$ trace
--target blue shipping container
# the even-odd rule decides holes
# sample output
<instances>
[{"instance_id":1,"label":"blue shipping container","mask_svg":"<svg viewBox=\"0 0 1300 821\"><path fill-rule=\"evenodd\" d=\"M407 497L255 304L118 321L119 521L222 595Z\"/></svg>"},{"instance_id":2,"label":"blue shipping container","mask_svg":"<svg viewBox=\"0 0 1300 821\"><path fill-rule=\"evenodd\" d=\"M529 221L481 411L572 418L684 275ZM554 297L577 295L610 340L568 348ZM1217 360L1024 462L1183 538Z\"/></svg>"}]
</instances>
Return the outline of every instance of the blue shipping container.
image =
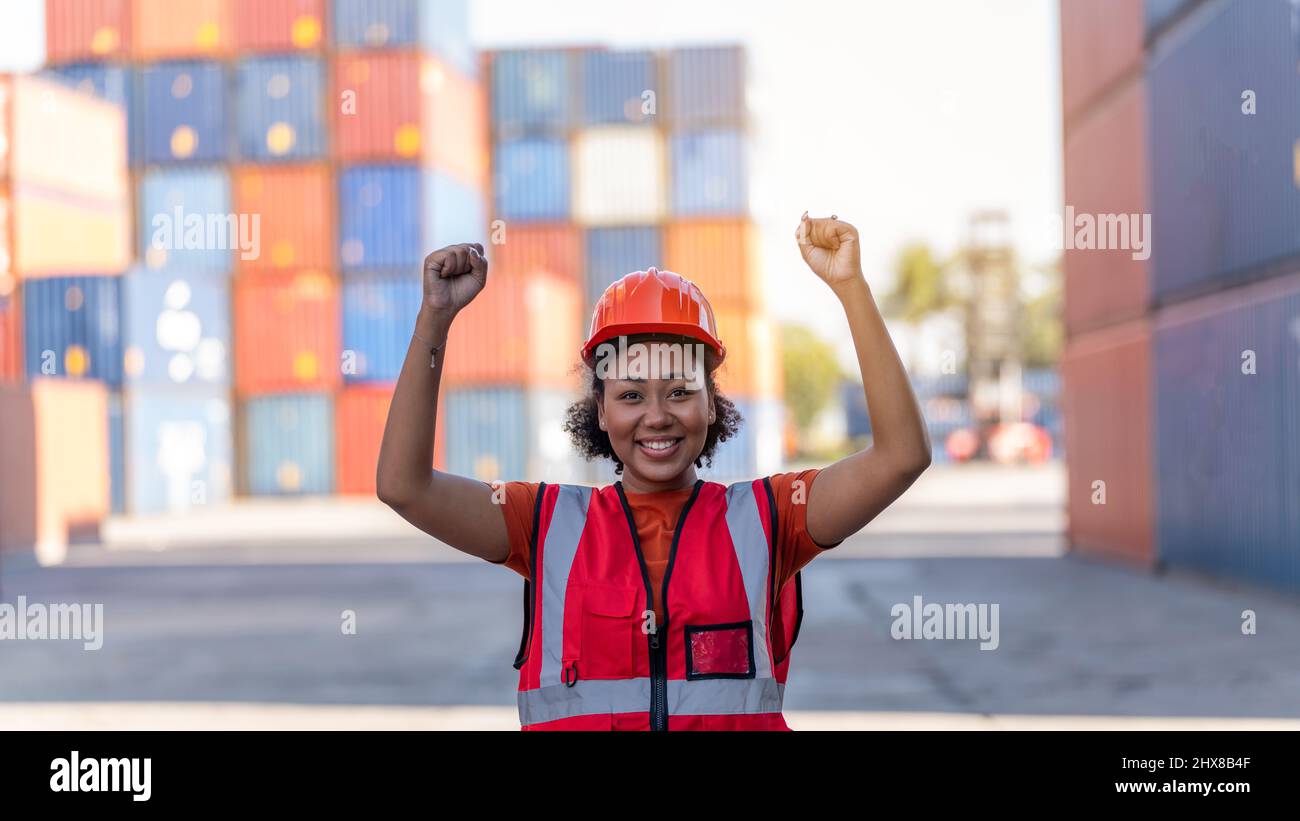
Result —
<instances>
[{"instance_id":1,"label":"blue shipping container","mask_svg":"<svg viewBox=\"0 0 1300 821\"><path fill-rule=\"evenodd\" d=\"M482 241L486 234L485 207L480 193L459 183L447 175L410 166L374 165L349 167L340 174L340 260L344 271L355 272L379 268L398 268L420 265L429 251L452 243Z\"/></svg>"},{"instance_id":2,"label":"blue shipping container","mask_svg":"<svg viewBox=\"0 0 1300 821\"><path fill-rule=\"evenodd\" d=\"M248 491L254 495L324 494L332 492L334 485L334 438L333 405L331 397L323 394L285 394L248 399L244 405L245 451L242 467Z\"/></svg>"},{"instance_id":3,"label":"blue shipping container","mask_svg":"<svg viewBox=\"0 0 1300 821\"><path fill-rule=\"evenodd\" d=\"M553 132L564 129L578 118L573 101L582 99L573 64L573 55L561 50L497 51L493 56L491 78L491 106L493 127L500 133L511 137L534 131Z\"/></svg>"},{"instance_id":4,"label":"blue shipping container","mask_svg":"<svg viewBox=\"0 0 1300 821\"><path fill-rule=\"evenodd\" d=\"M568 144L560 139L529 138L498 143L494 157L495 214L506 219L546 221L568 220L570 210L570 177Z\"/></svg>"},{"instance_id":5,"label":"blue shipping container","mask_svg":"<svg viewBox=\"0 0 1300 821\"><path fill-rule=\"evenodd\" d=\"M469 0L334 0L334 37L341 49L389 49L419 45L471 76L476 76L478 71L477 54L469 47Z\"/></svg>"},{"instance_id":6,"label":"blue shipping container","mask_svg":"<svg viewBox=\"0 0 1300 821\"><path fill-rule=\"evenodd\" d=\"M140 70L139 120L141 124L143 160L147 163L202 162L225 161L230 155L227 122L227 80L224 65L214 62L166 62L146 66Z\"/></svg>"},{"instance_id":7,"label":"blue shipping container","mask_svg":"<svg viewBox=\"0 0 1300 821\"><path fill-rule=\"evenodd\" d=\"M229 401L226 392L216 389L147 388L126 390L124 401L125 411L126 484L125 509L132 514L176 512L227 502L231 495L232 463L232 442Z\"/></svg>"},{"instance_id":8,"label":"blue shipping container","mask_svg":"<svg viewBox=\"0 0 1300 821\"><path fill-rule=\"evenodd\" d=\"M1300 593L1300 427L1295 410L1300 404L1300 376L1295 365L1300 348L1300 291L1292 284L1249 303L1222 304L1198 316L1177 323L1165 318L1158 320L1154 346L1157 509L1160 559L1173 563ZM1254 373L1246 373L1246 350L1254 352Z\"/></svg>"},{"instance_id":9,"label":"blue shipping container","mask_svg":"<svg viewBox=\"0 0 1300 821\"><path fill-rule=\"evenodd\" d=\"M741 126L745 118L745 53L740 47L693 47L673 50L668 56L666 66L666 84L669 96L668 114L674 127L689 127L712 124Z\"/></svg>"},{"instance_id":10,"label":"blue shipping container","mask_svg":"<svg viewBox=\"0 0 1300 821\"><path fill-rule=\"evenodd\" d=\"M1151 35L1153 31L1169 22L1186 7L1190 7L1194 0L1144 0L1144 17L1146 34Z\"/></svg>"},{"instance_id":11,"label":"blue shipping container","mask_svg":"<svg viewBox=\"0 0 1300 821\"><path fill-rule=\"evenodd\" d=\"M422 283L417 270L392 272L347 274L343 279L342 289L344 380L349 383L395 382L400 372L411 338L411 330L423 297Z\"/></svg>"},{"instance_id":12,"label":"blue shipping container","mask_svg":"<svg viewBox=\"0 0 1300 821\"><path fill-rule=\"evenodd\" d=\"M207 276L192 277L133 268L124 278L122 302L124 379L130 385L144 384L160 386L228 385L230 380L231 333L229 291L225 279Z\"/></svg>"},{"instance_id":13,"label":"blue shipping container","mask_svg":"<svg viewBox=\"0 0 1300 821\"><path fill-rule=\"evenodd\" d=\"M120 384L122 375L122 358L120 316L120 276L75 276L25 280L23 290L24 340L27 376L32 377L48 376L97 379L113 386Z\"/></svg>"},{"instance_id":14,"label":"blue shipping container","mask_svg":"<svg viewBox=\"0 0 1300 821\"><path fill-rule=\"evenodd\" d=\"M123 403L121 393L114 391L108 395L108 439L110 482L110 509L114 514L125 513L124 431L123 416Z\"/></svg>"},{"instance_id":15,"label":"blue shipping container","mask_svg":"<svg viewBox=\"0 0 1300 821\"><path fill-rule=\"evenodd\" d=\"M517 388L490 388L486 389L452 389L447 392L445 403L446 425L445 442L448 471L462 476L479 478L484 481L524 479L528 449L526 392Z\"/></svg>"},{"instance_id":16,"label":"blue shipping container","mask_svg":"<svg viewBox=\"0 0 1300 821\"><path fill-rule=\"evenodd\" d=\"M227 275L233 266L233 252L239 248L239 235L232 236L229 229L232 213L230 177L225 168L184 169L150 169L141 176L138 203L137 223L140 234L140 258L148 269L191 274Z\"/></svg>"},{"instance_id":17,"label":"blue shipping container","mask_svg":"<svg viewBox=\"0 0 1300 821\"><path fill-rule=\"evenodd\" d=\"M630 272L661 266L662 245L661 230L655 226L635 226L633 227L597 228L586 231L586 295L588 309L592 308L606 288L615 281Z\"/></svg>"},{"instance_id":18,"label":"blue shipping container","mask_svg":"<svg viewBox=\"0 0 1300 821\"><path fill-rule=\"evenodd\" d=\"M744 138L740 132L729 130L674 133L671 140L672 188L672 209L674 214L680 216L745 214L748 206L747 164Z\"/></svg>"},{"instance_id":19,"label":"blue shipping container","mask_svg":"<svg viewBox=\"0 0 1300 821\"><path fill-rule=\"evenodd\" d=\"M1300 96L1297 92L1296 64L1300 61L1300 45L1293 34L1292 5L1286 0L1218 4L1190 17L1153 52L1149 62L1149 136L1152 189L1152 241L1153 295L1165 303L1260 275L1260 268L1300 254L1300 168L1295 146L1300 135ZM1256 113L1245 114L1244 90L1254 91Z\"/></svg>"},{"instance_id":20,"label":"blue shipping container","mask_svg":"<svg viewBox=\"0 0 1300 821\"><path fill-rule=\"evenodd\" d=\"M313 57L247 58L238 64L236 101L238 141L241 156L247 160L261 161L314 159L324 156L327 149L324 114L325 88L324 71L322 61Z\"/></svg>"},{"instance_id":21,"label":"blue shipping container","mask_svg":"<svg viewBox=\"0 0 1300 821\"><path fill-rule=\"evenodd\" d=\"M658 90L655 55L648 51L602 51L592 50L583 55L585 99L583 122L589 124L616 123L646 123L655 121L658 107Z\"/></svg>"},{"instance_id":22,"label":"blue shipping container","mask_svg":"<svg viewBox=\"0 0 1300 821\"><path fill-rule=\"evenodd\" d=\"M130 164L135 165L143 161L142 140L142 130L136 103L135 84L136 80L135 71L129 66L102 64L71 64L48 69L47 73L50 77L85 93L98 97L121 107L126 115L128 134L128 155Z\"/></svg>"}]
</instances>

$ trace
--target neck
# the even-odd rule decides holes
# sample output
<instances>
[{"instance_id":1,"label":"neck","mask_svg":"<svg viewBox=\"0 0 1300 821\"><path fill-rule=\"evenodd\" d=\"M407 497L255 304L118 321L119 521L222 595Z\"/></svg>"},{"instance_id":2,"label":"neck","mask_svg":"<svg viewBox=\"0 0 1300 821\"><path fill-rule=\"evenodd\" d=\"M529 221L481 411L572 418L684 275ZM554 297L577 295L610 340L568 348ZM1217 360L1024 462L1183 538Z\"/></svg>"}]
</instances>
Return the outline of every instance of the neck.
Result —
<instances>
[{"instance_id":1,"label":"neck","mask_svg":"<svg viewBox=\"0 0 1300 821\"><path fill-rule=\"evenodd\" d=\"M691 465L679 475L667 481L654 481L641 476L625 465L622 483L626 492L633 493L654 493L681 490L693 487L697 480L695 468Z\"/></svg>"}]
</instances>

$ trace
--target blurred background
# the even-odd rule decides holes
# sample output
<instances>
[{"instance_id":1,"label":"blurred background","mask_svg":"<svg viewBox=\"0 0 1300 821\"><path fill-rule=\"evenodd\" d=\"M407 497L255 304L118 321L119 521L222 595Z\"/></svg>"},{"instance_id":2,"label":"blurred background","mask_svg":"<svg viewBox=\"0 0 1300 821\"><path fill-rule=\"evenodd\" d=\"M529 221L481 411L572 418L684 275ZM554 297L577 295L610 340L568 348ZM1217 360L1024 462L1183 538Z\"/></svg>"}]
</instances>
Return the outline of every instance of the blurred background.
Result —
<instances>
[{"instance_id":1,"label":"blurred background","mask_svg":"<svg viewBox=\"0 0 1300 821\"><path fill-rule=\"evenodd\" d=\"M746 419L703 476L725 481L826 464L870 443L870 425L846 324L833 295L803 267L793 236L800 213L837 214L859 226L867 275L919 396L934 446L934 466L892 509L805 572L807 620L786 700L793 727L1095 726L1109 722L1282 726L1300 717L1300 659L1283 649L1300 624L1300 427L1294 421L1300 329L1300 18L1287 0L1003 0L800 4L667 1L637 12L591 0L16 0L1 7L0 181L0 600L103 602L104 649L55 642L0 642L0 726L512 727L519 578L425 538L374 499L375 461L392 391L420 301L420 260L443 244L482 242L492 265L487 289L456 321L445 367L434 467L482 479L610 482L613 469L580 461L560 427L578 386L573 365L595 299L614 278L653 265L689 276L709 295L730 353L719 383ZM890 639L890 608L914 598L1001 605L1002 647Z\"/></svg>"}]
</instances>

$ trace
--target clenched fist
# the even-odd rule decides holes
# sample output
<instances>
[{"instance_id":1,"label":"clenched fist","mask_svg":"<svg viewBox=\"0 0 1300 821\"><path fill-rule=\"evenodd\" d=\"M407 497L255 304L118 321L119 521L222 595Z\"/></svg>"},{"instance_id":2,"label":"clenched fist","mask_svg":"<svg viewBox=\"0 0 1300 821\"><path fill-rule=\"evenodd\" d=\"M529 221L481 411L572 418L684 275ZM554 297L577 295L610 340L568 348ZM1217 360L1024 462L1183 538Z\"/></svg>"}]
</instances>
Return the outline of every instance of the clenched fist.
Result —
<instances>
[{"instance_id":1,"label":"clenched fist","mask_svg":"<svg viewBox=\"0 0 1300 821\"><path fill-rule=\"evenodd\" d=\"M803 258L810 269L834 289L863 279L857 230L853 225L835 218L810 218L805 211L796 232L796 238Z\"/></svg>"},{"instance_id":2,"label":"clenched fist","mask_svg":"<svg viewBox=\"0 0 1300 821\"><path fill-rule=\"evenodd\" d=\"M475 243L446 246L428 255L424 261L423 272L424 300L426 308L434 313L450 317L470 303L486 284L488 264L481 244Z\"/></svg>"}]
</instances>

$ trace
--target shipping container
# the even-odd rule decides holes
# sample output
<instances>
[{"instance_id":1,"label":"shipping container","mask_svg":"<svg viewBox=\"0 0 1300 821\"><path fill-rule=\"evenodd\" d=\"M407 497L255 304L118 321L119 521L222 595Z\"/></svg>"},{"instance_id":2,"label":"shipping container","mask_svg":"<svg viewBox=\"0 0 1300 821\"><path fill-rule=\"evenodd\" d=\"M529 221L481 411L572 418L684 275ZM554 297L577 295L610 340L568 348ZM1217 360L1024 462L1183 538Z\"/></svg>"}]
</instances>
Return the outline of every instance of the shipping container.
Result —
<instances>
[{"instance_id":1,"label":"shipping container","mask_svg":"<svg viewBox=\"0 0 1300 821\"><path fill-rule=\"evenodd\" d=\"M320 50L327 42L325 32L325 0L233 0L234 48L242 52L287 52Z\"/></svg>"},{"instance_id":2,"label":"shipping container","mask_svg":"<svg viewBox=\"0 0 1300 821\"><path fill-rule=\"evenodd\" d=\"M584 247L582 233L576 226L561 224L534 224L508 228L502 233L500 245L485 244L491 267L490 276L498 281L521 282L540 277L564 278L577 284L583 281Z\"/></svg>"},{"instance_id":3,"label":"shipping container","mask_svg":"<svg viewBox=\"0 0 1300 821\"><path fill-rule=\"evenodd\" d=\"M1144 54L1144 10L1141 3L1130 0L1061 0L1060 11L1062 101L1067 127L1101 96L1120 82L1139 78Z\"/></svg>"},{"instance_id":4,"label":"shipping container","mask_svg":"<svg viewBox=\"0 0 1300 821\"><path fill-rule=\"evenodd\" d=\"M664 266L699 285L713 306L727 304L739 307L758 307L761 303L761 284L758 279L756 234L751 224L743 220L696 220L670 223L664 231Z\"/></svg>"},{"instance_id":5,"label":"shipping container","mask_svg":"<svg viewBox=\"0 0 1300 821\"><path fill-rule=\"evenodd\" d=\"M782 369L778 336L779 330L770 317L747 308L715 303L714 312L720 337L727 350L727 356L717 376L720 388L726 393L765 399L780 396L782 389Z\"/></svg>"},{"instance_id":6,"label":"shipping container","mask_svg":"<svg viewBox=\"0 0 1300 821\"><path fill-rule=\"evenodd\" d=\"M474 76L459 69L454 64L425 56L421 65L420 84L423 100L423 124L425 163L449 175L470 188L482 191L488 186L489 146L486 97L483 86Z\"/></svg>"},{"instance_id":7,"label":"shipping container","mask_svg":"<svg viewBox=\"0 0 1300 821\"><path fill-rule=\"evenodd\" d=\"M108 412L107 427L109 466L110 511L115 514L124 514L126 509L125 498L125 466L123 404L121 391L112 391L107 396L107 408Z\"/></svg>"},{"instance_id":8,"label":"shipping container","mask_svg":"<svg viewBox=\"0 0 1300 821\"><path fill-rule=\"evenodd\" d=\"M122 355L120 309L120 276L74 276L27 280L23 287L24 350L28 377L88 378L114 385L120 384L122 376Z\"/></svg>"},{"instance_id":9,"label":"shipping container","mask_svg":"<svg viewBox=\"0 0 1300 821\"><path fill-rule=\"evenodd\" d=\"M450 385L514 384L571 389L577 385L576 367L581 345L580 318L582 311L581 289L571 279L538 273L525 283L508 287L486 287L458 316L451 329L443 369L444 383Z\"/></svg>"},{"instance_id":10,"label":"shipping container","mask_svg":"<svg viewBox=\"0 0 1300 821\"><path fill-rule=\"evenodd\" d=\"M1146 312L1150 288L1149 257L1154 249L1147 191L1146 94L1143 82L1128 85L1101 104L1067 136L1065 147L1063 231L1065 286L1064 313L1066 332L1071 335L1104 325L1133 319ZM1121 215L1128 227L1116 235L1122 239L1126 234L1130 242L1104 244L1086 240L1099 226L1103 215Z\"/></svg>"},{"instance_id":11,"label":"shipping container","mask_svg":"<svg viewBox=\"0 0 1300 821\"><path fill-rule=\"evenodd\" d=\"M367 272L344 275L342 286L342 370L344 383L395 382L399 375L412 337L412 333L423 298L423 289L420 271L412 269L392 272Z\"/></svg>"},{"instance_id":12,"label":"shipping container","mask_svg":"<svg viewBox=\"0 0 1300 821\"><path fill-rule=\"evenodd\" d=\"M154 164L178 162L222 162L231 156L227 108L227 74L224 64L212 62L167 62L146 66L140 69L140 120L142 131L142 149L144 162Z\"/></svg>"},{"instance_id":13,"label":"shipping container","mask_svg":"<svg viewBox=\"0 0 1300 821\"><path fill-rule=\"evenodd\" d=\"M95 60L125 59L131 52L131 0L45 0L45 57L48 64Z\"/></svg>"},{"instance_id":14,"label":"shipping container","mask_svg":"<svg viewBox=\"0 0 1300 821\"><path fill-rule=\"evenodd\" d=\"M335 265L336 254L334 198L336 194L334 177L329 166L322 164L285 165L248 165L236 167L233 173L235 211L239 214L258 215L258 246L235 256L235 262L240 273L254 273L269 270L304 269L331 270Z\"/></svg>"},{"instance_id":15,"label":"shipping container","mask_svg":"<svg viewBox=\"0 0 1300 821\"><path fill-rule=\"evenodd\" d=\"M492 387L477 389L451 389L446 394L446 452L449 472L489 482L519 480L557 482L579 482L588 474L562 427L567 407L577 398L564 391L523 389L516 387Z\"/></svg>"},{"instance_id":16,"label":"shipping container","mask_svg":"<svg viewBox=\"0 0 1300 821\"><path fill-rule=\"evenodd\" d=\"M1072 456L1067 461L1067 487L1068 537L1072 550L1119 559L1147 567L1155 562L1155 480L1153 444L1158 431L1153 431L1152 404L1151 331L1147 319L1142 319L1085 334L1069 340L1061 364L1066 446Z\"/></svg>"},{"instance_id":17,"label":"shipping container","mask_svg":"<svg viewBox=\"0 0 1300 821\"><path fill-rule=\"evenodd\" d=\"M746 117L745 86L746 69L744 51L739 47L694 47L675 49L666 58L665 68L668 99L666 110L675 128L709 125L742 126Z\"/></svg>"},{"instance_id":18,"label":"shipping container","mask_svg":"<svg viewBox=\"0 0 1300 821\"><path fill-rule=\"evenodd\" d=\"M323 157L328 149L324 108L326 98L324 67L319 58L292 56L250 58L238 62L236 73L236 116L239 152L244 159L261 162L289 160L298 161Z\"/></svg>"},{"instance_id":19,"label":"shipping container","mask_svg":"<svg viewBox=\"0 0 1300 821\"><path fill-rule=\"evenodd\" d=\"M741 215L748 211L747 161L745 141L741 133L732 129L688 132L675 132L671 138L672 213L677 216L718 215Z\"/></svg>"},{"instance_id":20,"label":"shipping container","mask_svg":"<svg viewBox=\"0 0 1300 821\"><path fill-rule=\"evenodd\" d=\"M512 138L531 133L544 134L560 134L578 119L575 102L582 100L575 55L563 50L506 50L493 53L491 64L492 122L500 137Z\"/></svg>"},{"instance_id":21,"label":"shipping container","mask_svg":"<svg viewBox=\"0 0 1300 821\"><path fill-rule=\"evenodd\" d=\"M628 273L646 270L650 267L667 268L663 253L662 233L659 226L596 228L586 231L586 311L583 319L588 318L595 304L608 286Z\"/></svg>"},{"instance_id":22,"label":"shipping container","mask_svg":"<svg viewBox=\"0 0 1300 821\"><path fill-rule=\"evenodd\" d=\"M391 384L345 387L338 395L335 408L336 491L344 494L375 495L378 458L393 392ZM435 429L435 443L432 467L437 470L445 470L445 438L444 393L439 396L438 422Z\"/></svg>"},{"instance_id":23,"label":"shipping container","mask_svg":"<svg viewBox=\"0 0 1300 821\"><path fill-rule=\"evenodd\" d=\"M125 510L131 514L178 513L227 503L232 495L233 446L230 402L226 391L212 388L188 389L141 387L124 391L124 447L126 466Z\"/></svg>"},{"instance_id":24,"label":"shipping container","mask_svg":"<svg viewBox=\"0 0 1300 821\"><path fill-rule=\"evenodd\" d=\"M1269 275L1294 270L1300 247L1300 95L1295 94L1296 66L1300 59L1300 39L1294 35L1293 5L1285 0L1207 4L1158 42L1149 61L1149 133L1155 249L1152 260L1154 298L1162 304Z\"/></svg>"},{"instance_id":25,"label":"shipping container","mask_svg":"<svg viewBox=\"0 0 1300 821\"><path fill-rule=\"evenodd\" d=\"M235 371L237 392L245 396L263 393L331 390L341 383L341 339L338 280L319 272L303 271L294 273L268 272L258 276L237 278L234 285Z\"/></svg>"},{"instance_id":26,"label":"shipping container","mask_svg":"<svg viewBox=\"0 0 1300 821\"><path fill-rule=\"evenodd\" d=\"M335 36L340 51L367 49L396 49L417 46L448 61L461 71L474 74L478 71L477 58L470 45L469 0L336 0L333 4Z\"/></svg>"},{"instance_id":27,"label":"shipping container","mask_svg":"<svg viewBox=\"0 0 1300 821\"><path fill-rule=\"evenodd\" d=\"M498 143L494 156L494 187L496 216L509 220L554 221L568 219L570 210L570 176L569 147L564 140L544 138L526 138Z\"/></svg>"},{"instance_id":28,"label":"shipping container","mask_svg":"<svg viewBox=\"0 0 1300 821\"><path fill-rule=\"evenodd\" d=\"M230 307L228 285L225 279L207 276L187 276L136 268L123 277L122 288L123 379L130 386L168 387L229 386L231 374Z\"/></svg>"},{"instance_id":29,"label":"shipping container","mask_svg":"<svg viewBox=\"0 0 1300 821\"><path fill-rule=\"evenodd\" d=\"M601 126L579 130L574 136L571 157L574 220L591 225L621 225L662 221L666 212L666 164L661 133L656 129L632 126Z\"/></svg>"},{"instance_id":30,"label":"shipping container","mask_svg":"<svg viewBox=\"0 0 1300 821\"><path fill-rule=\"evenodd\" d=\"M62 562L71 536L94 536L110 508L110 471L107 436L108 401L106 387L100 383L39 379L24 385L0 385L0 465L0 548L33 550L38 561L49 564Z\"/></svg>"},{"instance_id":31,"label":"shipping container","mask_svg":"<svg viewBox=\"0 0 1300 821\"><path fill-rule=\"evenodd\" d=\"M0 182L39 188L41 193L74 197L77 205L118 208L128 200L129 188L126 165L127 150L125 113L116 105L92 98L68 88L64 83L36 75L0 75Z\"/></svg>"},{"instance_id":32,"label":"shipping container","mask_svg":"<svg viewBox=\"0 0 1300 821\"><path fill-rule=\"evenodd\" d=\"M242 405L242 458L240 462L243 482L249 493L256 496L314 494L328 494L334 491L334 410L332 398L329 394L303 393L248 398Z\"/></svg>"},{"instance_id":33,"label":"shipping container","mask_svg":"<svg viewBox=\"0 0 1300 821\"><path fill-rule=\"evenodd\" d=\"M345 272L383 268L418 267L429 252L449 244L464 242L482 242L487 231L482 194L439 172L401 166L378 165L349 167L340 174L340 261Z\"/></svg>"},{"instance_id":34,"label":"shipping container","mask_svg":"<svg viewBox=\"0 0 1300 821\"><path fill-rule=\"evenodd\" d=\"M233 4L228 0L134 0L132 26L133 54L137 60L146 61L196 57L211 58L223 56L231 52L234 38Z\"/></svg>"},{"instance_id":35,"label":"shipping container","mask_svg":"<svg viewBox=\"0 0 1300 821\"><path fill-rule=\"evenodd\" d=\"M142 139L142 125L138 118L138 109L135 96L137 79L136 69L129 65L81 63L58 66L48 70L44 75L74 89L80 93L97 97L122 109L126 117L127 127L128 158L131 165L135 165L143 161Z\"/></svg>"},{"instance_id":36,"label":"shipping container","mask_svg":"<svg viewBox=\"0 0 1300 821\"><path fill-rule=\"evenodd\" d=\"M141 174L137 218L140 241L139 257L149 269L220 275L229 273L237 256L252 253L253 223L251 216L241 219L233 212L229 174L225 167L152 169Z\"/></svg>"},{"instance_id":37,"label":"shipping container","mask_svg":"<svg viewBox=\"0 0 1300 821\"><path fill-rule=\"evenodd\" d=\"M1172 24L1184 11L1196 6L1200 0L1144 0L1144 19L1147 37L1159 36L1161 30Z\"/></svg>"},{"instance_id":38,"label":"shipping container","mask_svg":"<svg viewBox=\"0 0 1300 821\"><path fill-rule=\"evenodd\" d=\"M657 121L658 89L657 65L654 53L649 51L619 51L589 50L583 56L584 101L583 122L588 125L603 124L645 124Z\"/></svg>"},{"instance_id":39,"label":"shipping container","mask_svg":"<svg viewBox=\"0 0 1300 821\"><path fill-rule=\"evenodd\" d=\"M78 274L118 274L131 263L131 216L127 198L111 201L69 197L38 186L16 184L6 192L5 184L0 184L0 225L7 221L11 232L4 238L11 244L7 250L0 241L0 251L6 252L5 267L24 278ZM68 237L75 237L77 242L69 242Z\"/></svg>"},{"instance_id":40,"label":"shipping container","mask_svg":"<svg viewBox=\"0 0 1300 821\"><path fill-rule=\"evenodd\" d=\"M22 304L21 285L14 275L0 271L0 383L22 381L25 371L23 355Z\"/></svg>"},{"instance_id":41,"label":"shipping container","mask_svg":"<svg viewBox=\"0 0 1300 821\"><path fill-rule=\"evenodd\" d=\"M1159 478L1159 556L1165 562L1294 592L1300 591L1300 427L1295 410L1300 402L1300 377L1296 365L1300 348L1300 277L1294 274L1166 309L1157 316L1154 347L1155 437L1155 471ZM1076 447L1071 458L1083 455Z\"/></svg>"}]
</instances>

